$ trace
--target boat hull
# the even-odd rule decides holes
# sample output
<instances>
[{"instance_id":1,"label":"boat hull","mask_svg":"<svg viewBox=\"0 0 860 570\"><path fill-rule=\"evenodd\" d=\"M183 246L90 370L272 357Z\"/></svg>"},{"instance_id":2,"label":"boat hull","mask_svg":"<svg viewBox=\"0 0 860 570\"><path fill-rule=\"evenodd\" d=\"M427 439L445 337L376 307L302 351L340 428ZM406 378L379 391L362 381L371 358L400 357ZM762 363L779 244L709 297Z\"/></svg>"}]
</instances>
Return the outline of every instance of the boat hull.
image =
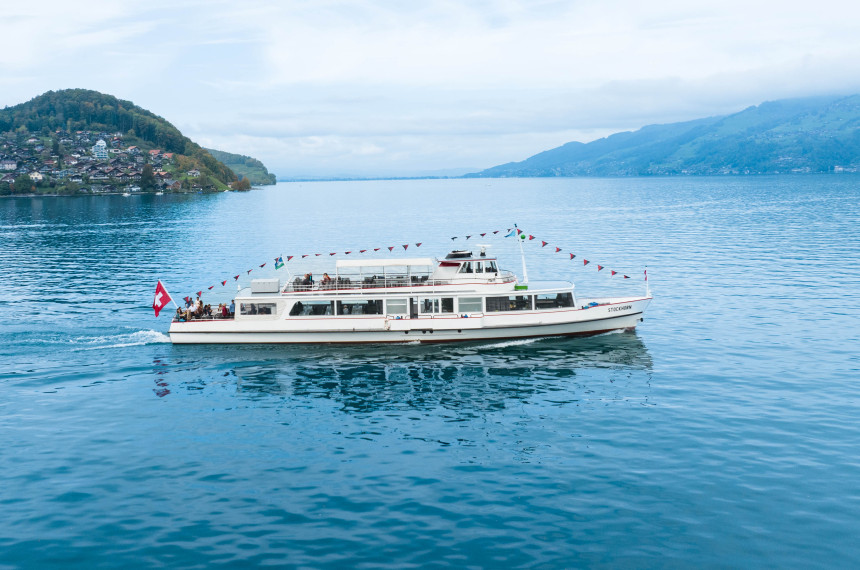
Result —
<instances>
[{"instance_id":1,"label":"boat hull","mask_svg":"<svg viewBox=\"0 0 860 570\"><path fill-rule=\"evenodd\" d=\"M326 344L387 343L433 343L528 338L555 336L585 336L626 329L633 329L641 320L650 299L619 299L615 302L589 308L520 314L500 313L463 318L457 314L440 318L394 319L377 316L369 317L314 319L283 319L264 321L225 320L178 322L172 324L169 333L172 342L177 344Z\"/></svg>"}]
</instances>

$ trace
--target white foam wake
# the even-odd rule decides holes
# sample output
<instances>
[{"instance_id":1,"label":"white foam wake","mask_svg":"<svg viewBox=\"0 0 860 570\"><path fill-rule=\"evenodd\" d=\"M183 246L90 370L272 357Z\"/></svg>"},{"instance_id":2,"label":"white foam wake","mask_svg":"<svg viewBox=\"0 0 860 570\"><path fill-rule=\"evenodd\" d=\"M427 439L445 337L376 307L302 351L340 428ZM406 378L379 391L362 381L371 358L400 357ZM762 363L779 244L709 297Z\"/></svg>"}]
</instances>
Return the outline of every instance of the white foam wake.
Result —
<instances>
[{"instance_id":1,"label":"white foam wake","mask_svg":"<svg viewBox=\"0 0 860 570\"><path fill-rule=\"evenodd\" d=\"M94 350L146 345L150 344L169 343L170 339L168 335L154 330L142 330L129 333L91 337L81 337L70 339L72 344L86 345L76 350Z\"/></svg>"},{"instance_id":2,"label":"white foam wake","mask_svg":"<svg viewBox=\"0 0 860 570\"><path fill-rule=\"evenodd\" d=\"M532 344L542 339L537 337L535 338L520 339L505 341L483 345L477 346L473 348L482 349L489 349L504 348L514 346L518 346Z\"/></svg>"}]
</instances>

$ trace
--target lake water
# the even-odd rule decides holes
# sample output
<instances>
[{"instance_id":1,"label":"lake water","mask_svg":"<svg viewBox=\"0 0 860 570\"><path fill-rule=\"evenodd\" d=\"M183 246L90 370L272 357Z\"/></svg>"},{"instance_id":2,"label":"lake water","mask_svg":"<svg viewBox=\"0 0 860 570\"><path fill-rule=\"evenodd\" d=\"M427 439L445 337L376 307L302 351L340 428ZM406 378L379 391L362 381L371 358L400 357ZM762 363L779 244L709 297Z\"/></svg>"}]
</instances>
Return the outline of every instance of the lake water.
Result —
<instances>
[{"instance_id":1,"label":"lake water","mask_svg":"<svg viewBox=\"0 0 860 570\"><path fill-rule=\"evenodd\" d=\"M860 318L860 177L832 176L736 178L477 180L289 183L241 194L0 200L2 292L0 342L0 568L281 566L298 567L858 567L860 561ZM295 274L328 271L332 253L395 246L394 254L437 256L515 222L537 238L524 244L530 278L573 279L580 294L640 294L646 265L655 298L637 332L587 338L387 347L172 346L165 335L170 315L155 319L150 306L158 277L176 299L203 289L206 302L228 301L236 287L233 277L274 276L274 256L298 255L287 267ZM514 240L491 234L482 239L508 270L522 271ZM632 276L629 281L605 275L610 268Z\"/></svg>"}]
</instances>

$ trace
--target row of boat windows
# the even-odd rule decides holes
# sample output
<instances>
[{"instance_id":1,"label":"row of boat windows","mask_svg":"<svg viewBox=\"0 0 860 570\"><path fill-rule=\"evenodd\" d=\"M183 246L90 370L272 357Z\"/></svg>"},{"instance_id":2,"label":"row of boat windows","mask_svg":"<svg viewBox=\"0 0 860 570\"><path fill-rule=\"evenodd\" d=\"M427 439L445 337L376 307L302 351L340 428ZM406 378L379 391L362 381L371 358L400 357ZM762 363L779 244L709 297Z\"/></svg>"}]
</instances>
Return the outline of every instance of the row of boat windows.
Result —
<instances>
[{"instance_id":1,"label":"row of boat windows","mask_svg":"<svg viewBox=\"0 0 860 570\"><path fill-rule=\"evenodd\" d=\"M462 264L459 270L459 273L496 273L498 270L495 261L476 261L474 262L470 261Z\"/></svg>"},{"instance_id":2,"label":"row of boat windows","mask_svg":"<svg viewBox=\"0 0 860 570\"><path fill-rule=\"evenodd\" d=\"M573 297L570 292L546 294L479 297L430 297L417 299L417 307L419 314L440 314L518 311L535 309L540 310L573 307ZM348 301L316 300L298 301L291 307L290 316L375 315L406 315L410 313L408 298L395 299L353 299ZM240 303L240 315L272 315L277 313L276 303Z\"/></svg>"}]
</instances>

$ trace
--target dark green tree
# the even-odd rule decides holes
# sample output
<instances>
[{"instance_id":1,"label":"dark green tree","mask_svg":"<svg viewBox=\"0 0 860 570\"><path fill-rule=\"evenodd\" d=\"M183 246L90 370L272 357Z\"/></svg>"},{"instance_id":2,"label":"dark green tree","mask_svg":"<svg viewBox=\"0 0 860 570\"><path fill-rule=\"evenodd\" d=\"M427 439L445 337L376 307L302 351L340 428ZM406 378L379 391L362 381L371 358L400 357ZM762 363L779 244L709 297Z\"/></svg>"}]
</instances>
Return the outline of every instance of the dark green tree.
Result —
<instances>
[{"instance_id":1,"label":"dark green tree","mask_svg":"<svg viewBox=\"0 0 860 570\"><path fill-rule=\"evenodd\" d=\"M14 185L14 189L15 193L22 194L31 193L35 187L32 181L28 175L21 175L15 179Z\"/></svg>"},{"instance_id":2,"label":"dark green tree","mask_svg":"<svg viewBox=\"0 0 860 570\"><path fill-rule=\"evenodd\" d=\"M141 189L145 191L151 191L155 189L155 183L156 185L155 176L151 164L145 164L142 170L141 177Z\"/></svg>"}]
</instances>

